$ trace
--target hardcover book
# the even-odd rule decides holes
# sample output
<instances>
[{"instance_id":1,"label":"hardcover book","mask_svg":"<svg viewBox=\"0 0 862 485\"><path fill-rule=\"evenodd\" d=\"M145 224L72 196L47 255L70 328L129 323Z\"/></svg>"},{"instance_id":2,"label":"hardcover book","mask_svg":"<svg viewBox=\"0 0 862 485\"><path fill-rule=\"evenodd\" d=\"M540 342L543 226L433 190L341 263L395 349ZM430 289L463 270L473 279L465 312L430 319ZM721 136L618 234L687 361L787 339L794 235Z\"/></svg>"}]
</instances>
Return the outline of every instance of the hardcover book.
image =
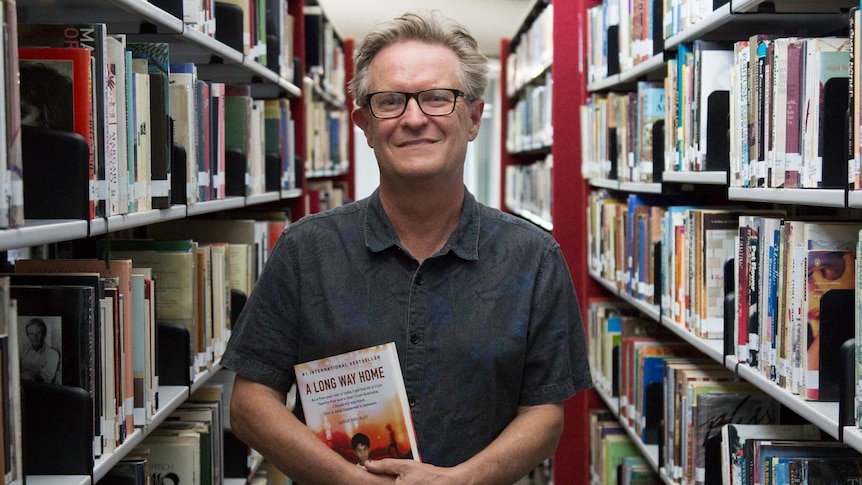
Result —
<instances>
[{"instance_id":1,"label":"hardcover book","mask_svg":"<svg viewBox=\"0 0 862 485\"><path fill-rule=\"evenodd\" d=\"M87 141L89 152L89 162L88 177L91 186L87 188L90 202L89 216L92 220L96 215L97 185L94 130L92 95L92 75L89 51L83 48L22 48L19 49L19 58L21 105L21 124L78 133Z\"/></svg>"},{"instance_id":2,"label":"hardcover book","mask_svg":"<svg viewBox=\"0 0 862 485\"><path fill-rule=\"evenodd\" d=\"M352 463L360 464L365 461L355 453L363 446L367 448L367 459L380 459L389 457L408 458L420 461L412 419L395 344L391 342L295 365L298 392L306 424L319 439Z\"/></svg>"}]
</instances>

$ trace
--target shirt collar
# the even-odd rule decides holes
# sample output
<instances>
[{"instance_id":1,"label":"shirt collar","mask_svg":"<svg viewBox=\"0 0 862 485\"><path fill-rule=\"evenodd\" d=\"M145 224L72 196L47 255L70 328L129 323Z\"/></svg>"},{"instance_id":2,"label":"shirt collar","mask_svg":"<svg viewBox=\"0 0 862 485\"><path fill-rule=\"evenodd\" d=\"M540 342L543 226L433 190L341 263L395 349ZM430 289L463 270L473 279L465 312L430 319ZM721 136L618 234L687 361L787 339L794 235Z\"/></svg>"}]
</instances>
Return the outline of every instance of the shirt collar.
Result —
<instances>
[{"instance_id":1,"label":"shirt collar","mask_svg":"<svg viewBox=\"0 0 862 485\"><path fill-rule=\"evenodd\" d=\"M478 260L478 252L480 221L480 207L473 195L465 188L465 195L460 219L458 225L446 244L437 255L442 255L451 251L464 260ZM390 223L383 209L377 189L367 199L364 227L366 245L371 252L379 252L394 246L400 247L400 242L396 232Z\"/></svg>"}]
</instances>

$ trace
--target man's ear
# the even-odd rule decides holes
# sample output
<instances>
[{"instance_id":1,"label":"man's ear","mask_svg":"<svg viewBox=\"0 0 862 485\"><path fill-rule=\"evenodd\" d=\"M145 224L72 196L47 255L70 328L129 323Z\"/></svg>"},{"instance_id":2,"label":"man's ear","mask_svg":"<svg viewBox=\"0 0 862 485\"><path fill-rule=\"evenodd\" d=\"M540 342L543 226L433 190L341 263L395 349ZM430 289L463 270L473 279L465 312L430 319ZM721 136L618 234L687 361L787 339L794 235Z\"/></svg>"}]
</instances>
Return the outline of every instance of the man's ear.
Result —
<instances>
[{"instance_id":1,"label":"man's ear","mask_svg":"<svg viewBox=\"0 0 862 485\"><path fill-rule=\"evenodd\" d=\"M368 132L369 122L368 116L366 112L361 108L355 108L351 113L351 117L355 125L361 129L365 135L369 147L373 148L370 141Z\"/></svg>"},{"instance_id":2,"label":"man's ear","mask_svg":"<svg viewBox=\"0 0 862 485\"><path fill-rule=\"evenodd\" d=\"M471 123L469 135L469 140L472 141L478 136L479 129L484 109L484 98L478 98L470 103L469 110L470 121Z\"/></svg>"}]
</instances>

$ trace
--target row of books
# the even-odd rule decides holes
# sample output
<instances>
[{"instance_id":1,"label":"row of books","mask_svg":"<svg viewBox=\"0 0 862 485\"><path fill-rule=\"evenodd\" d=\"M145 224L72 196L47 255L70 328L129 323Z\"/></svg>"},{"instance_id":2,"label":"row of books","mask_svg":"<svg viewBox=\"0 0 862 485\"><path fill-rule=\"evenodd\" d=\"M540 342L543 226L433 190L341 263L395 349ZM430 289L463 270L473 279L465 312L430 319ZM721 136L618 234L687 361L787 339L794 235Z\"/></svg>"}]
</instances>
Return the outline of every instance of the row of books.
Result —
<instances>
[{"instance_id":1,"label":"row of books","mask_svg":"<svg viewBox=\"0 0 862 485\"><path fill-rule=\"evenodd\" d=\"M590 485L658 485L662 483L660 478L642 455L639 449L613 414L605 409L592 409L589 414L590 448Z\"/></svg>"},{"instance_id":2,"label":"row of books","mask_svg":"<svg viewBox=\"0 0 862 485\"><path fill-rule=\"evenodd\" d=\"M846 120L851 44L847 37L800 38L754 35L749 40L736 42L732 51L724 55L733 57L733 68L729 71L731 79L730 114L730 158L731 186L801 188L846 187L847 173L836 166L848 158ZM834 140L828 136L834 133L842 136Z\"/></svg>"},{"instance_id":3,"label":"row of books","mask_svg":"<svg viewBox=\"0 0 862 485\"><path fill-rule=\"evenodd\" d=\"M11 276L11 296L18 304L18 335L27 335L39 331L49 352L59 357L48 370L35 364L44 363L28 345L21 346L21 379L84 390L92 402L87 433L91 455L84 467L92 470L92 460L117 449L136 429L149 427L159 407L159 385L190 385L196 375L211 370L221 356L230 333L232 292L249 293L271 247L287 223L284 214L256 214L257 219L173 221L148 227L149 239L118 239L99 242L97 250L111 259L17 259ZM39 468L24 466L27 473L50 474ZM79 429L69 430L70 437L85 434ZM165 369L165 362L178 362L177 368ZM26 460L43 453L27 453ZM69 469L59 469L58 474L70 474ZM187 238L193 231L197 240Z\"/></svg>"},{"instance_id":4,"label":"row of books","mask_svg":"<svg viewBox=\"0 0 862 485\"><path fill-rule=\"evenodd\" d=\"M306 121L306 142L305 169L309 175L316 173L343 173L349 165L349 132L352 126L349 120L350 110L342 104L333 105L324 98L315 93L316 82L310 78L306 78L305 83L306 92L311 94L304 97Z\"/></svg>"},{"instance_id":5,"label":"row of books","mask_svg":"<svg viewBox=\"0 0 862 485\"><path fill-rule=\"evenodd\" d=\"M854 155L848 153L847 109L852 41L843 37L812 38L782 37L757 34L747 40L730 43L699 41L678 45L676 57L667 61L662 96L656 97L653 104L642 105L632 100L620 102L619 97L633 97L632 93L593 94L588 105L582 108L589 142L584 146L585 174L595 178L612 178L613 170L627 161L635 167L618 174L619 180L649 182L654 168L670 171L730 171L730 187L839 188L854 187L857 169L853 163L848 173L843 167L846 160ZM663 124L648 123L648 133L639 131L629 134L624 120L655 115ZM657 145L659 135L664 149L651 159L637 155L638 143ZM661 113L645 111L660 104L666 108ZM640 174L640 179L627 178L633 169ZM640 82L637 89L639 97L646 83ZM634 146L625 146L632 139Z\"/></svg>"},{"instance_id":6,"label":"row of books","mask_svg":"<svg viewBox=\"0 0 862 485\"><path fill-rule=\"evenodd\" d=\"M293 38L294 20L288 11L288 0L206 0L198 2L184 2L173 0L153 0L152 3L172 15L182 20L186 28L195 30L224 42L244 55L268 67L284 79L293 80Z\"/></svg>"},{"instance_id":7,"label":"row of books","mask_svg":"<svg viewBox=\"0 0 862 485\"><path fill-rule=\"evenodd\" d=\"M510 165L506 167L506 189L505 200L508 208L522 214L528 213L544 221L552 221L551 206L553 201L552 194L552 180L551 175L553 168L553 154L548 154L544 159L536 161L528 165Z\"/></svg>"},{"instance_id":8,"label":"row of books","mask_svg":"<svg viewBox=\"0 0 862 485\"><path fill-rule=\"evenodd\" d=\"M588 249L590 270L628 295L658 307L663 318L703 339L724 339L738 360L758 369L764 377L806 400L836 401L838 396L836 380L821 380L819 375L837 373L837 354L842 343L853 336L853 327L841 323L851 319L854 299L855 252L862 223L789 217L778 211L756 212L735 207L699 206L695 197L682 204L665 196L630 195L624 199L606 191L595 191L590 195ZM735 297L735 310L727 314L727 294Z\"/></svg>"},{"instance_id":9,"label":"row of books","mask_svg":"<svg viewBox=\"0 0 862 485\"><path fill-rule=\"evenodd\" d=\"M624 72L650 59L655 52L655 38L662 39L661 32L656 32L658 26L654 19L661 19L661 13L652 11L658 6L652 1L643 1L621 2L617 0L607 0L586 10L586 35L587 39L586 56L587 83L602 81L609 76Z\"/></svg>"},{"instance_id":10,"label":"row of books","mask_svg":"<svg viewBox=\"0 0 862 485\"><path fill-rule=\"evenodd\" d=\"M101 481L107 483L121 483L131 485L145 485L151 483L190 483L204 485L215 485L223 482L225 475L225 448L224 444L225 408L221 385L208 385L198 389L157 427L151 430L147 436L109 471Z\"/></svg>"},{"instance_id":11,"label":"row of books","mask_svg":"<svg viewBox=\"0 0 862 485\"><path fill-rule=\"evenodd\" d=\"M860 477L862 457L850 447L822 437L820 430L814 425L792 425L796 418L788 415L786 420L778 403L749 383L737 380L735 374L719 363L699 355L656 322L636 317L634 309L618 302L596 299L590 302L588 319L592 343L602 351L591 351L590 360L598 390L610 405L617 423L645 445L657 445L659 452L655 472L660 470L666 482L687 485L770 483L840 483L817 481L828 477L849 480ZM800 460L799 467L805 459L828 457L832 459L854 462L853 466L835 461L834 465L841 474L825 474L826 468L811 475L809 482L770 481L778 473L785 474L790 460ZM763 447L782 446L781 451ZM779 456L766 458L774 450Z\"/></svg>"},{"instance_id":12,"label":"row of books","mask_svg":"<svg viewBox=\"0 0 862 485\"><path fill-rule=\"evenodd\" d=\"M20 60L23 125L50 130L23 142L25 155L39 155L31 152L72 131L87 141L87 163L79 162L87 171L87 185L72 187L79 199L86 194L86 213L70 212L68 208L58 214L56 207L48 203L50 193L37 184L27 184L28 167L35 174L45 169L37 165L38 156L29 156L24 164L25 201L32 200L32 211L24 209L35 218L92 218L167 207L172 203L188 204L235 195L255 195L267 190L266 158L274 158L276 180L268 183L287 190L295 186L293 123L287 101L251 99L250 87L199 80L194 64L169 65L170 52L167 43L126 43L123 35L108 35L104 24L73 25L19 24L19 44L38 46L19 49ZM62 47L70 32L76 32L80 39L96 39L90 47ZM73 155L65 151L49 153L47 162L75 164ZM58 142L58 151L67 146Z\"/></svg>"},{"instance_id":13,"label":"row of books","mask_svg":"<svg viewBox=\"0 0 862 485\"><path fill-rule=\"evenodd\" d=\"M654 181L655 167L661 167L663 152L656 138L663 133L666 101L665 88L655 83L643 81L637 83L637 90L629 93L592 94L586 105L581 107L581 128L583 133L582 156L582 170L586 178L615 179L621 181L650 183Z\"/></svg>"},{"instance_id":14,"label":"row of books","mask_svg":"<svg viewBox=\"0 0 862 485\"><path fill-rule=\"evenodd\" d=\"M507 96L512 97L526 85L531 83L551 66L553 55L553 3L546 2L530 25L529 29L521 33L512 42L512 50L507 57L506 76Z\"/></svg>"},{"instance_id":15,"label":"row of books","mask_svg":"<svg viewBox=\"0 0 862 485\"><path fill-rule=\"evenodd\" d=\"M346 83L347 77L344 46L342 40L320 6L314 5L305 5L303 9L305 28L305 57L306 73L316 85L320 87L337 102L344 103L346 99Z\"/></svg>"},{"instance_id":16,"label":"row of books","mask_svg":"<svg viewBox=\"0 0 862 485\"><path fill-rule=\"evenodd\" d=\"M550 71L541 76L535 83L525 87L522 94L516 101L514 107L508 111L507 116L506 150L512 153L549 148L553 141L552 113L551 112L553 81Z\"/></svg>"}]
</instances>

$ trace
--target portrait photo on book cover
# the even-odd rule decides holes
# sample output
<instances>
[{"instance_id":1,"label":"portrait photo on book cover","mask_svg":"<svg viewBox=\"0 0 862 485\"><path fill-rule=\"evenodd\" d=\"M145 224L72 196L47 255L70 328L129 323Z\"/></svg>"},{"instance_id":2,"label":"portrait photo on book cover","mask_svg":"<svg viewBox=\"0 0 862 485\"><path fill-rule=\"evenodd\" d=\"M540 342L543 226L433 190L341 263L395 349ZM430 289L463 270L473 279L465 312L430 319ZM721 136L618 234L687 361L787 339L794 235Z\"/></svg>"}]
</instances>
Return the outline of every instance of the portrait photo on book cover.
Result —
<instances>
[{"instance_id":1,"label":"portrait photo on book cover","mask_svg":"<svg viewBox=\"0 0 862 485\"><path fill-rule=\"evenodd\" d=\"M74 131L73 63L67 60L21 60L19 65L21 115L21 121L23 125L67 131Z\"/></svg>"},{"instance_id":2,"label":"portrait photo on book cover","mask_svg":"<svg viewBox=\"0 0 862 485\"><path fill-rule=\"evenodd\" d=\"M62 318L58 316L18 316L18 329L20 349L20 379L57 384L62 384L62 367L61 363L62 349Z\"/></svg>"}]
</instances>

